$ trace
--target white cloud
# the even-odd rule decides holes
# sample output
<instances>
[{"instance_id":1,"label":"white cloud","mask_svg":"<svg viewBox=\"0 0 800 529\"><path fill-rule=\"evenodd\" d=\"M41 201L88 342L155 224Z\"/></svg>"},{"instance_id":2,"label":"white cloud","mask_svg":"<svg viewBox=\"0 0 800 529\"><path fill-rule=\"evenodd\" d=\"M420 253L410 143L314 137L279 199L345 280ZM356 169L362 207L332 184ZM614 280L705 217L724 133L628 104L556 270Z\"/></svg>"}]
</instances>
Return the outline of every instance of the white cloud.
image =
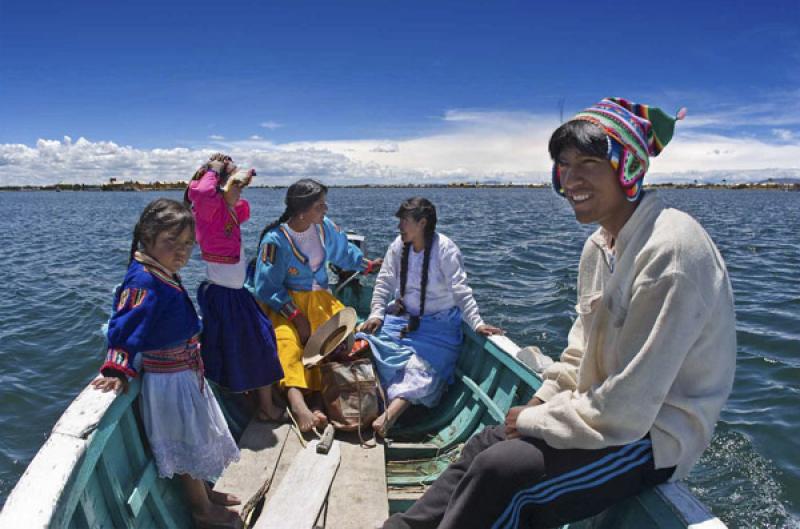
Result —
<instances>
[{"instance_id":1,"label":"white cloud","mask_svg":"<svg viewBox=\"0 0 800 529\"><path fill-rule=\"evenodd\" d=\"M392 142L388 142L376 146L369 150L372 152L385 153L390 153L399 152L399 148L397 144Z\"/></svg>"},{"instance_id":2,"label":"white cloud","mask_svg":"<svg viewBox=\"0 0 800 529\"><path fill-rule=\"evenodd\" d=\"M258 170L258 182L266 184L285 184L303 177L315 177L332 184L434 182L485 180L548 182L551 164L547 151L548 137L558 125L557 116L510 112L495 112L455 109L443 114L439 131L429 135L407 138L375 138L329 141L311 141L276 144L256 135L240 140L217 139L207 145L190 148L139 149L106 141L40 139L32 146L17 144L0 144L0 185L104 182L111 178L145 181L174 181L188 179L195 168L213 152L221 150L231 154L241 167L252 166ZM800 138L788 128L775 127L772 135L762 139L727 135L686 127L687 120L679 123L675 139L660 156L652 160L649 182L666 181L676 178L688 179L718 178L721 174L738 175L727 179L762 179L778 174L800 176Z\"/></svg>"},{"instance_id":3,"label":"white cloud","mask_svg":"<svg viewBox=\"0 0 800 529\"><path fill-rule=\"evenodd\" d=\"M430 180L479 179L501 179L517 181L544 181L548 178L550 163L546 148L549 135L557 125L556 117L519 113L452 110L443 117L444 129L436 134L401 140L355 140L300 142L282 145L283 149L304 148L317 148L343 154L355 162L369 166L383 165L400 178L408 174L408 181L420 177ZM376 149L376 143L380 146L393 146L389 148Z\"/></svg>"},{"instance_id":4,"label":"white cloud","mask_svg":"<svg viewBox=\"0 0 800 529\"><path fill-rule=\"evenodd\" d=\"M41 185L57 183L94 183L105 182L111 177L144 181L167 180L179 180L213 151L197 152L184 148L141 150L107 141L93 142L81 137L75 143L67 136L63 141L39 139L34 147L18 144L0 144L0 165L5 170L0 182L4 185Z\"/></svg>"},{"instance_id":5,"label":"white cloud","mask_svg":"<svg viewBox=\"0 0 800 529\"><path fill-rule=\"evenodd\" d=\"M220 135L211 135L210 134L209 139L216 141L221 141L225 140L225 137Z\"/></svg>"},{"instance_id":6,"label":"white cloud","mask_svg":"<svg viewBox=\"0 0 800 529\"><path fill-rule=\"evenodd\" d=\"M690 106L687 119L680 123L680 127L687 129L707 128L712 127L723 130L731 130L740 128L761 127L787 127L800 125L800 90L767 93L762 101L749 101L744 103L740 100L724 102L713 102L706 106L700 106L700 110L694 109Z\"/></svg>"},{"instance_id":7,"label":"white cloud","mask_svg":"<svg viewBox=\"0 0 800 529\"><path fill-rule=\"evenodd\" d=\"M283 126L282 124L274 121L266 121L261 123L260 122L260 126L267 129L272 130L279 128Z\"/></svg>"},{"instance_id":8,"label":"white cloud","mask_svg":"<svg viewBox=\"0 0 800 529\"><path fill-rule=\"evenodd\" d=\"M708 134L689 132L683 134L679 131L675 138L660 156L651 161L651 173L679 173L689 171L709 172L718 171L754 171L768 169L800 169L800 142L790 143L770 143L764 140L749 138L730 137L717 134Z\"/></svg>"}]
</instances>

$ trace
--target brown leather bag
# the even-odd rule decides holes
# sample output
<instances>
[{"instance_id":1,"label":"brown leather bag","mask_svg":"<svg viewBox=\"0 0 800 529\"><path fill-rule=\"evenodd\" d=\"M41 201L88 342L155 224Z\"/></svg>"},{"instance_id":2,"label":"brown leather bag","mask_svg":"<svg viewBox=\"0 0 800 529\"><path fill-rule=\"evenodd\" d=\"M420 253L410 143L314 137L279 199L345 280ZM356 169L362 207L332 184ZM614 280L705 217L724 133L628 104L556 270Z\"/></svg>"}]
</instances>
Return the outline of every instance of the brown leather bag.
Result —
<instances>
[{"instance_id":1,"label":"brown leather bag","mask_svg":"<svg viewBox=\"0 0 800 529\"><path fill-rule=\"evenodd\" d=\"M360 358L355 360L343 361L327 361L320 364L322 380L322 397L325 411L330 422L336 429L346 431L359 431L370 428L372 423L379 416L379 404L380 390L376 375L375 369L370 358Z\"/></svg>"}]
</instances>

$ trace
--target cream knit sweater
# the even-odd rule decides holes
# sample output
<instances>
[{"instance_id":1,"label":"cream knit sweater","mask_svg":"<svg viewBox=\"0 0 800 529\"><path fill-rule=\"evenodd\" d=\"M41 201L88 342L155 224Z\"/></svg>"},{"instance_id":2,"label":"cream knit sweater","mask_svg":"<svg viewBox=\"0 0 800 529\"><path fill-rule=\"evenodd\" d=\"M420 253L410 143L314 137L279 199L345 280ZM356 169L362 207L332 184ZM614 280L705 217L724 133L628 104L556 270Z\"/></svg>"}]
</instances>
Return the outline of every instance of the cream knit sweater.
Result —
<instances>
[{"instance_id":1,"label":"cream knit sweater","mask_svg":"<svg viewBox=\"0 0 800 529\"><path fill-rule=\"evenodd\" d=\"M677 467L672 479L683 479L709 443L720 412L732 388L736 360L735 318L732 291L724 262L709 235L692 217L678 210L666 208L655 193L648 192L621 231L614 247L615 265L607 258L609 234L601 227L586 242L579 264L577 318L568 336L568 344L559 361L544 372L544 384L536 394L545 404L528 408L519 415L517 426L522 435L539 438L556 448L596 449L634 442L649 433L652 440L656 468Z\"/></svg>"}]
</instances>

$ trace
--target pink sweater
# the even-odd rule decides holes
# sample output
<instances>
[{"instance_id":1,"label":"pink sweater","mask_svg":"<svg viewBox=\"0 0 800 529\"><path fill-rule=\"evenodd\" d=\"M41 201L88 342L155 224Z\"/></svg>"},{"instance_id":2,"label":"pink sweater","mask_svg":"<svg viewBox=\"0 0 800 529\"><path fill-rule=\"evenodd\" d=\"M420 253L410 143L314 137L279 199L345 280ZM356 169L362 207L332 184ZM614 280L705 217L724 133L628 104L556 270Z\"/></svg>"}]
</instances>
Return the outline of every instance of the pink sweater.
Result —
<instances>
[{"instance_id":1,"label":"pink sweater","mask_svg":"<svg viewBox=\"0 0 800 529\"><path fill-rule=\"evenodd\" d=\"M220 178L215 171L208 171L198 180L190 181L188 196L191 200L196 222L196 237L201 249L203 260L210 262L232 264L239 263L241 247L241 237L240 224L248 220L250 216L250 207L246 200L240 199L233 208L227 205L221 192L216 189Z\"/></svg>"}]
</instances>

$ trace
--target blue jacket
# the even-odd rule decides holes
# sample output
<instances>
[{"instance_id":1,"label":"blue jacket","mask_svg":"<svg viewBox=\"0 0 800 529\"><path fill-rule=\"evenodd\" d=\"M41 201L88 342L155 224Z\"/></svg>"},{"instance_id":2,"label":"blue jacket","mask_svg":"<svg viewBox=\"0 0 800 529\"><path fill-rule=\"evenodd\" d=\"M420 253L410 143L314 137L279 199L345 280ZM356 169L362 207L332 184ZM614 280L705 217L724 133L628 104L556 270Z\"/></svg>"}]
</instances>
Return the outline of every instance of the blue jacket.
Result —
<instances>
[{"instance_id":1,"label":"blue jacket","mask_svg":"<svg viewBox=\"0 0 800 529\"><path fill-rule=\"evenodd\" d=\"M323 288L328 288L327 261L345 270L364 270L368 264L360 249L348 241L347 236L326 216L321 224L316 225L326 255L323 265L314 273L308 264L308 259L294 244L285 226L280 225L266 233L260 243L254 271L251 267L247 285L257 298L277 312L291 300L288 290L301 291L311 291L314 281Z\"/></svg>"},{"instance_id":2,"label":"blue jacket","mask_svg":"<svg viewBox=\"0 0 800 529\"><path fill-rule=\"evenodd\" d=\"M122 284L116 289L112 316L109 321L107 333L108 349L105 361L101 368L101 374L108 375L123 373L132 377L138 375L133 363L136 357L141 352L170 348L187 341L200 332L201 324L193 305L186 291L176 277L152 263L135 260L130 264Z\"/></svg>"}]
</instances>

